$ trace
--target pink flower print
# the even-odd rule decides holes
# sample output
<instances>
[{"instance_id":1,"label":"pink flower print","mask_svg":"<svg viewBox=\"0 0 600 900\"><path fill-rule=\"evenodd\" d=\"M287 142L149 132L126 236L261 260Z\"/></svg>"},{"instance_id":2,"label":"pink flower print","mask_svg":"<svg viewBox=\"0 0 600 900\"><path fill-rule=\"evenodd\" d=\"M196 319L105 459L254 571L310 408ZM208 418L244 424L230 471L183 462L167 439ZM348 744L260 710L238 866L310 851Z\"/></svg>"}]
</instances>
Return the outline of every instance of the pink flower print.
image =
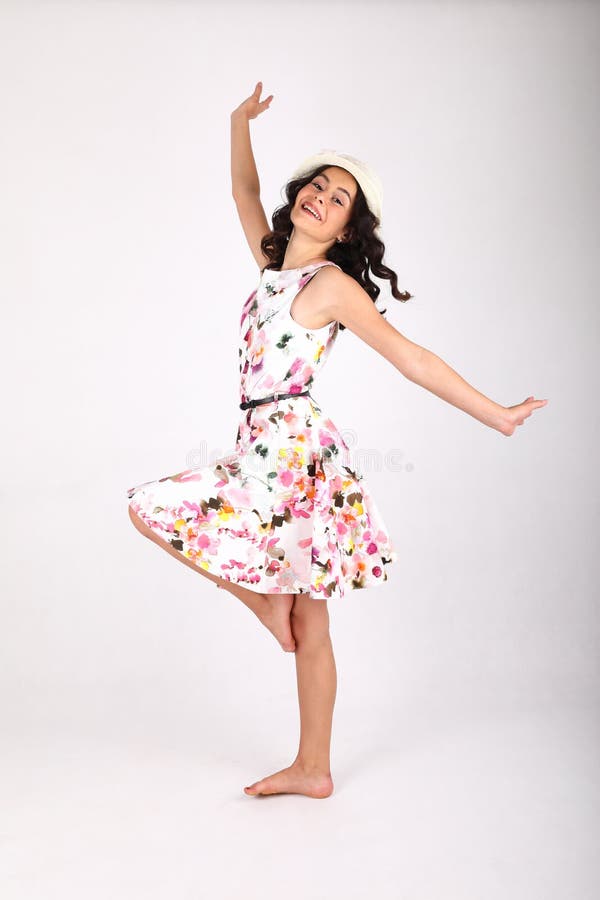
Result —
<instances>
[{"instance_id":1,"label":"pink flower print","mask_svg":"<svg viewBox=\"0 0 600 900\"><path fill-rule=\"evenodd\" d=\"M292 410L288 410L283 413L282 419L283 423L287 426L289 433L296 433L298 429L299 422L299 418L297 414Z\"/></svg>"},{"instance_id":2,"label":"pink flower print","mask_svg":"<svg viewBox=\"0 0 600 900\"><path fill-rule=\"evenodd\" d=\"M280 540L279 536L275 536L270 538L267 542L266 551L269 557L276 559L283 559L285 555L285 551L282 547L278 546Z\"/></svg>"},{"instance_id":3,"label":"pink flower print","mask_svg":"<svg viewBox=\"0 0 600 900\"><path fill-rule=\"evenodd\" d=\"M265 426L264 420L257 417L252 420L252 424L250 430L250 437L252 442L256 441L259 438L268 430Z\"/></svg>"},{"instance_id":4,"label":"pink flower print","mask_svg":"<svg viewBox=\"0 0 600 900\"><path fill-rule=\"evenodd\" d=\"M335 528L338 536L341 537L345 536L349 530L347 526L340 517L335 524Z\"/></svg>"},{"instance_id":5,"label":"pink flower print","mask_svg":"<svg viewBox=\"0 0 600 900\"><path fill-rule=\"evenodd\" d=\"M278 473L278 479L279 483L285 487L289 487L293 483L294 479L294 475L291 470L286 468L282 471Z\"/></svg>"},{"instance_id":6,"label":"pink flower print","mask_svg":"<svg viewBox=\"0 0 600 900\"><path fill-rule=\"evenodd\" d=\"M159 479L159 481L163 481L168 480L181 483L186 483L192 481L202 481L202 474L193 469L189 469L174 475Z\"/></svg>"},{"instance_id":7,"label":"pink flower print","mask_svg":"<svg viewBox=\"0 0 600 900\"><path fill-rule=\"evenodd\" d=\"M183 508L184 508L195 513L199 519L204 520L205 517L199 505L187 500L183 500Z\"/></svg>"},{"instance_id":8,"label":"pink flower print","mask_svg":"<svg viewBox=\"0 0 600 900\"><path fill-rule=\"evenodd\" d=\"M259 573L253 571L249 571L247 575L239 578L239 583L248 583L250 584L259 582L262 579Z\"/></svg>"},{"instance_id":9,"label":"pink flower print","mask_svg":"<svg viewBox=\"0 0 600 900\"><path fill-rule=\"evenodd\" d=\"M304 502L299 495L295 495L289 503L288 507L293 518L297 519L302 518L308 519L311 515L311 513L305 506Z\"/></svg>"},{"instance_id":10,"label":"pink flower print","mask_svg":"<svg viewBox=\"0 0 600 900\"><path fill-rule=\"evenodd\" d=\"M283 593L291 592L296 580L296 577L291 567L286 568L288 569L280 569L278 577L280 592Z\"/></svg>"},{"instance_id":11,"label":"pink flower print","mask_svg":"<svg viewBox=\"0 0 600 900\"><path fill-rule=\"evenodd\" d=\"M230 486L228 493L228 498L236 505L246 508L251 508L252 504L252 499L250 491L246 489Z\"/></svg>"},{"instance_id":12,"label":"pink flower print","mask_svg":"<svg viewBox=\"0 0 600 900\"><path fill-rule=\"evenodd\" d=\"M267 347L266 333L264 329L257 332L251 346L249 348L250 365L253 372L262 367L264 361L264 357Z\"/></svg>"},{"instance_id":13,"label":"pink flower print","mask_svg":"<svg viewBox=\"0 0 600 900\"><path fill-rule=\"evenodd\" d=\"M305 365L301 371L301 382L305 385L309 385L313 378L315 368L309 365Z\"/></svg>"},{"instance_id":14,"label":"pink flower print","mask_svg":"<svg viewBox=\"0 0 600 900\"><path fill-rule=\"evenodd\" d=\"M332 497L337 493L342 491L343 485L343 481L341 475L336 475L329 478L328 483L329 496Z\"/></svg>"},{"instance_id":15,"label":"pink flower print","mask_svg":"<svg viewBox=\"0 0 600 900\"><path fill-rule=\"evenodd\" d=\"M256 288L250 295L244 304L242 310L239 326L241 328L243 322L257 293Z\"/></svg>"}]
</instances>

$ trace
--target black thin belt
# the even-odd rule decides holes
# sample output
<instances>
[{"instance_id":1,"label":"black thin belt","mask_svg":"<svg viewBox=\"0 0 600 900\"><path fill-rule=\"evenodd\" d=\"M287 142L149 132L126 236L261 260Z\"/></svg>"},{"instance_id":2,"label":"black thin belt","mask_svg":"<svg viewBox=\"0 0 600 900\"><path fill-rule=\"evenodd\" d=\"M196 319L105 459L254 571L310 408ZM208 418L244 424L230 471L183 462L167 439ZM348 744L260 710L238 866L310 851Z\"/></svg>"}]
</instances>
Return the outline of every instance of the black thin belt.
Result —
<instances>
[{"instance_id":1,"label":"black thin belt","mask_svg":"<svg viewBox=\"0 0 600 900\"><path fill-rule=\"evenodd\" d=\"M262 398L248 401L240 403L240 408L245 409L257 406L258 405L287 398L302 396L308 395L311 391L307 390L302 392L279 393L275 393L269 396Z\"/></svg>"}]
</instances>

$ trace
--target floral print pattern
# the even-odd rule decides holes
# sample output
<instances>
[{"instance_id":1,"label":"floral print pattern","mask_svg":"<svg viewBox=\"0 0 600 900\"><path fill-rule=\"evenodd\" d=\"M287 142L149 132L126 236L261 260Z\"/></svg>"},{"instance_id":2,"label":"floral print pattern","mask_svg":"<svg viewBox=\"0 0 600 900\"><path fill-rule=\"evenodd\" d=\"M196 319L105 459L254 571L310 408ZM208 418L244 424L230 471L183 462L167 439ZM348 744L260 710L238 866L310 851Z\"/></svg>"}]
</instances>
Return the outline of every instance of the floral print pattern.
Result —
<instances>
[{"instance_id":1,"label":"floral print pattern","mask_svg":"<svg viewBox=\"0 0 600 900\"><path fill-rule=\"evenodd\" d=\"M397 559L387 529L362 474L353 468L349 448L333 422L310 395L275 400L241 411L233 452L206 466L193 468L127 489L130 507L158 536L204 570L262 593L306 593L315 599L343 598L345 590L370 587L387 581L386 567ZM245 302L241 311L239 345L240 402L279 393L299 393L313 387L316 376L328 359L338 333L338 322L316 329L305 328L293 319L290 309L295 296L323 265L336 265L328 260L299 268L279 271L263 269L258 285Z\"/></svg>"}]
</instances>

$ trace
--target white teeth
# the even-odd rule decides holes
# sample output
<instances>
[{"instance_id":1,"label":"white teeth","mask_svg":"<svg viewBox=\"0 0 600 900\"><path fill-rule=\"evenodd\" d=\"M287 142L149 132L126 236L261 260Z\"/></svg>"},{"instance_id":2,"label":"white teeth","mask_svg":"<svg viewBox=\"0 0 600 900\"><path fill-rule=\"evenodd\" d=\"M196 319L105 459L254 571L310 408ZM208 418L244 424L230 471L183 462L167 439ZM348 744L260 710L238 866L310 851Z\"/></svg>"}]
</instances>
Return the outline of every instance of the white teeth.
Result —
<instances>
[{"instance_id":1,"label":"white teeth","mask_svg":"<svg viewBox=\"0 0 600 900\"><path fill-rule=\"evenodd\" d=\"M315 218L320 219L320 218L307 204L303 205L303 209L307 210L308 211L312 213Z\"/></svg>"}]
</instances>

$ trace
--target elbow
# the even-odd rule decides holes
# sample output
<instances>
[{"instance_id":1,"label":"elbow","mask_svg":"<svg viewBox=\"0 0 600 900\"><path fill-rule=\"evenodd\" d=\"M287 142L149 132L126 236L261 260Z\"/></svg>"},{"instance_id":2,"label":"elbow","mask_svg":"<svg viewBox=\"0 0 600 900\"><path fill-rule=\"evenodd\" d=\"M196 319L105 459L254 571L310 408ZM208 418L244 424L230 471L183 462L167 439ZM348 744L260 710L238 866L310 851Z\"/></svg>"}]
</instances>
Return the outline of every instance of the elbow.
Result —
<instances>
[{"instance_id":1,"label":"elbow","mask_svg":"<svg viewBox=\"0 0 600 900\"><path fill-rule=\"evenodd\" d=\"M415 347L404 361L400 370L405 377L412 382L418 384L422 384L424 372L427 364L427 359L430 353L427 349L416 344Z\"/></svg>"}]
</instances>

